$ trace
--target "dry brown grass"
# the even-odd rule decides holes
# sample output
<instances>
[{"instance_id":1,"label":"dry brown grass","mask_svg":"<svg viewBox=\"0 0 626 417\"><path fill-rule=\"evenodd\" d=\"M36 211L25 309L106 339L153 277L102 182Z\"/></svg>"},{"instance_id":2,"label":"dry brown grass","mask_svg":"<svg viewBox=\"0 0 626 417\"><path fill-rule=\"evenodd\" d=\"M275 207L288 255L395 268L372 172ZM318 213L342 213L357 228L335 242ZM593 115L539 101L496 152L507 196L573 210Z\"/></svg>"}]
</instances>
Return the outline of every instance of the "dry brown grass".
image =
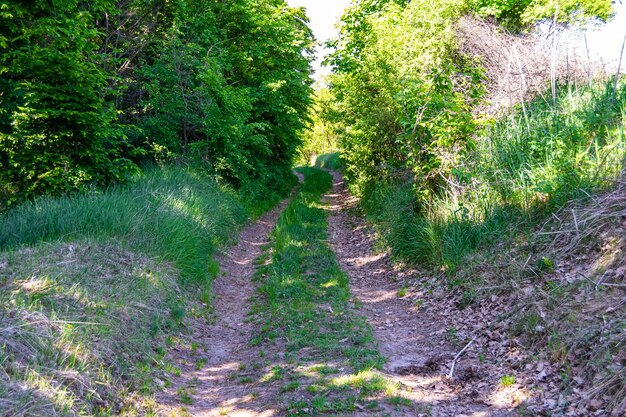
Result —
<instances>
[{"instance_id":1,"label":"dry brown grass","mask_svg":"<svg viewBox=\"0 0 626 417\"><path fill-rule=\"evenodd\" d=\"M491 327L508 332L515 343L524 348L527 362L521 374L527 373L527 380L534 380L543 394L542 402L550 404L551 412L564 412L569 416L588 416L599 410L616 417L626 415L626 255L626 179L622 177L605 193L574 201L555 214L530 237L520 236L511 242L503 243L490 254L484 251L473 256L456 276L478 295L473 309L477 309L495 293L504 301L510 314L504 315L499 322L493 322ZM537 379L535 366L543 361L552 364L552 372Z\"/></svg>"},{"instance_id":2,"label":"dry brown grass","mask_svg":"<svg viewBox=\"0 0 626 417\"><path fill-rule=\"evenodd\" d=\"M529 99L539 94L544 94L553 82L562 82L581 83L606 76L604 64L587 58L587 54L574 44L570 32L556 31L544 38L522 34L518 35L507 33L500 26L476 17L465 16L457 23L457 30L461 51L471 56L479 57L485 69L488 82L487 106L478 110L493 114Z\"/></svg>"},{"instance_id":3,"label":"dry brown grass","mask_svg":"<svg viewBox=\"0 0 626 417\"><path fill-rule=\"evenodd\" d=\"M152 259L127 251L117 242L100 243L91 241L82 241L69 244L57 242L0 254L0 415L21 416L104 415L119 415L139 406L128 398L128 390L150 392L153 370L143 369L141 363L147 363L158 354L153 350L163 345L170 318L170 307L176 302L180 290L177 271Z\"/></svg>"}]
</instances>

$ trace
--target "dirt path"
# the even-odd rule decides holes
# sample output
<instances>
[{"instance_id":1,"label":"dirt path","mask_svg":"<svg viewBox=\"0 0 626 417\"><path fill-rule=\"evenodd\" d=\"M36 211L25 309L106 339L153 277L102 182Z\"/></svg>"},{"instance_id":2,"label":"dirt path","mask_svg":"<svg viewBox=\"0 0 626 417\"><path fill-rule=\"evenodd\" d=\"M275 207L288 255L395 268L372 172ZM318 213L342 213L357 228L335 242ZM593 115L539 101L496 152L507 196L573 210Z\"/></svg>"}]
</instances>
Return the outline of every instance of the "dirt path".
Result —
<instances>
[{"instance_id":1,"label":"dirt path","mask_svg":"<svg viewBox=\"0 0 626 417\"><path fill-rule=\"evenodd\" d=\"M388 360L383 371L407 388L407 397L415 404L420 404L419 412L396 411L393 415L456 416L503 416L518 415L511 411L512 406L511 393L499 389L499 375L484 375L487 367L464 358L458 363L454 381L449 381L445 376L455 355L466 343L454 343L456 335L450 329L450 319L438 315L444 305L429 308L429 295L404 286L416 277L417 271L395 268L387 253L376 253L373 249L374 235L362 218L352 215L352 210L358 201L347 192L341 175L333 172L333 190L325 199L329 204L329 233L331 244L337 255L340 264L350 277L352 293L363 305L362 311L372 326L381 352Z\"/></svg>"},{"instance_id":2,"label":"dirt path","mask_svg":"<svg viewBox=\"0 0 626 417\"><path fill-rule=\"evenodd\" d=\"M177 415L183 407L193 416L214 416L261 417L274 415L274 393L267 389L260 389L241 376L253 358L259 357L258 350L248 345L255 327L245 319L251 306L249 300L256 290L252 278L256 269L254 261L262 253L262 246L268 242L268 236L289 200L285 200L241 232L238 243L217 257L221 272L212 285L214 316L212 324L207 325L205 318L191 319L192 339L196 344L177 349L169 358L180 370L180 375L171 377L172 385L164 389L157 397L157 402L166 413Z\"/></svg>"}]
</instances>

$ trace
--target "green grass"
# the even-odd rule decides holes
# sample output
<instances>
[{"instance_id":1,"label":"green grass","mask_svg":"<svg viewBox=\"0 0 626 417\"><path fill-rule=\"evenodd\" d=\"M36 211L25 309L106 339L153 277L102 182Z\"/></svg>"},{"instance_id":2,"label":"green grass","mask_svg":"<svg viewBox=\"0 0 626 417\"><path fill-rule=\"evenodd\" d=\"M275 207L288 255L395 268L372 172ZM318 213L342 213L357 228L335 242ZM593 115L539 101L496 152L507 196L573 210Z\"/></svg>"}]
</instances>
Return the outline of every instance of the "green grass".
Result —
<instances>
[{"instance_id":1,"label":"green grass","mask_svg":"<svg viewBox=\"0 0 626 417\"><path fill-rule=\"evenodd\" d=\"M124 400L129 390L149 394L154 389L153 376L160 369L160 378L172 369L165 359L167 348L166 335L178 331L181 320L179 312L184 304L178 270L140 254L130 252L117 242L101 242L85 239L71 243L49 243L0 254L0 305L5 313L0 316L0 368L4 369L0 382L0 394L7 400L0 403L0 414L36 416L72 414L82 410L88 414L116 415L123 407L135 407Z\"/></svg>"},{"instance_id":2,"label":"green grass","mask_svg":"<svg viewBox=\"0 0 626 417\"><path fill-rule=\"evenodd\" d=\"M0 251L41 242L59 240L69 242L77 239L88 238L98 240L112 238L119 240L133 249L172 263L181 271L181 278L197 282L207 282L217 271L210 258L216 246L225 242L232 236L232 231L238 227L250 216L266 209L278 201L279 196L274 194L261 199L261 203L244 198L194 169L171 167L149 169L130 184L113 187L107 190L56 198L43 198L31 203L27 203L0 216Z\"/></svg>"},{"instance_id":3,"label":"green grass","mask_svg":"<svg viewBox=\"0 0 626 417\"><path fill-rule=\"evenodd\" d=\"M318 168L333 170L341 170L343 167L343 162L339 152L335 152L333 153L323 154L316 157L315 160L314 166Z\"/></svg>"},{"instance_id":4,"label":"green grass","mask_svg":"<svg viewBox=\"0 0 626 417\"><path fill-rule=\"evenodd\" d=\"M417 204L411 183L383 182L372 183L364 192L362 205L372 221L378 225L383 239L397 257L412 262L454 268L462 263L465 257L477 249L501 241L521 232L526 233L569 201L605 188L621 171L626 153L626 136L624 132L624 114L626 110L626 86L622 86L617 95L613 92L611 83L597 83L574 89L563 87L559 90L557 110L541 97L526 105L527 116L519 109L494 121L493 125L478 136L476 149L466 157L454 179L460 186L446 188L426 206Z\"/></svg>"},{"instance_id":5,"label":"green grass","mask_svg":"<svg viewBox=\"0 0 626 417\"><path fill-rule=\"evenodd\" d=\"M129 184L98 191L56 198L44 198L22 205L0 215L0 388L0 415L28 416L97 415L102 416L139 413L151 416L155 407L150 397L154 390L170 384L169 378L182 372L166 360L168 350L184 342L185 320L186 315L208 316L210 312L210 283L219 268L211 258L218 246L230 241L247 219L268 208L281 197L260 186L252 193L236 192L191 168L170 166L150 169ZM184 403L191 401L191 391L185 390L179 394ZM201 369L207 359L196 358L195 369ZM191 344L191 351L197 351L198 345Z\"/></svg>"},{"instance_id":6,"label":"green grass","mask_svg":"<svg viewBox=\"0 0 626 417\"><path fill-rule=\"evenodd\" d=\"M397 387L376 371L385 362L377 349L371 329L363 317L357 314L352 306L348 278L340 268L332 251L327 244L326 214L319 202L320 198L331 186L331 175L315 168L300 168L306 176L301 189L280 217L272 234L272 261L258 271L260 297L253 310L256 314L260 330L251 343L263 345L266 351L275 350L275 344L285 350L284 362L270 370L260 381L282 381L283 402L289 404L288 411L291 416L304 415L309 412L324 413L353 411L358 403L366 404L371 396L396 397Z\"/></svg>"}]
</instances>

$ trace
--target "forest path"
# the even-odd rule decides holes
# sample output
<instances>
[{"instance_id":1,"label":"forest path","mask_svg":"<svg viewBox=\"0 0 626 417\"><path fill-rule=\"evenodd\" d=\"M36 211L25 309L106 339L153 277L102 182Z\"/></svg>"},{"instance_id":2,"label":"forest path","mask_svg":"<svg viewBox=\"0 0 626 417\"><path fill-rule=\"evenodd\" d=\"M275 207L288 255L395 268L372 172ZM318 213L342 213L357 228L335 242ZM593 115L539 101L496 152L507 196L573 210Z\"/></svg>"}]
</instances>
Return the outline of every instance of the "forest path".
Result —
<instances>
[{"instance_id":1,"label":"forest path","mask_svg":"<svg viewBox=\"0 0 626 417\"><path fill-rule=\"evenodd\" d=\"M249 345L255 326L247 318L251 304L250 300L255 294L256 286L252 279L257 269L255 261L261 254L280 215L290 200L286 199L255 222L245 227L239 236L238 243L216 257L221 271L212 284L212 300L213 318L209 324L205 317L191 318L188 324L196 344L174 349L168 358L179 370L179 376L171 376L171 385L157 395L157 403L164 415L222 416L245 417L265 417L275 415L277 411L273 405L276 393L266 387L262 389L239 375L250 367L252 358L259 358L258 348ZM297 173L301 182L303 177Z\"/></svg>"},{"instance_id":2,"label":"forest path","mask_svg":"<svg viewBox=\"0 0 626 417\"><path fill-rule=\"evenodd\" d=\"M451 330L462 313L457 310L448 294L433 295L426 289L420 291L415 284L420 272L394 265L388 253L375 251L375 236L363 218L355 213L357 199L350 195L340 173L331 172L333 179L332 190L322 198L327 212L328 240L340 266L348 274L354 303L358 308L354 312L365 317L372 329L381 354L388 360L381 371L384 377L401 385L400 395L410 401L410 405L399 407L380 402L377 411L383 411L385 416L442 417L514 417L515 389L503 389L498 385L502 374L494 366L477 361L476 353L465 355L456 363L455 379L449 379L446 375L455 356L465 345ZM250 342L258 330L248 316L258 286L252 280L271 231L290 200L286 200L241 232L238 243L217 258L221 272L212 285L214 319L209 325L203 315L186 320L191 336L190 341L174 348L167 358L180 372L166 375L172 386L163 386L163 391L157 394L157 403L164 415L256 417L285 416L285 396L281 389L284 382L266 383L258 375L269 372L276 361L284 356L279 345L268 351L274 355L274 363L266 357L261 346L251 346ZM360 405L349 416L378 415ZM330 365L341 358L327 357L322 365ZM305 414L317 415L311 408ZM302 390L293 394L306 396Z\"/></svg>"},{"instance_id":3,"label":"forest path","mask_svg":"<svg viewBox=\"0 0 626 417\"><path fill-rule=\"evenodd\" d=\"M362 304L361 312L365 315L375 334L381 354L388 359L382 371L386 376L402 384L405 390L404 396L417 406L412 410L396 410L392 415L405 416L462 417L498 417L518 415L512 411L511 403L501 393L497 394L499 375L484 376L481 365L464 359L457 363L454 383L446 377L454 356L464 347L453 343L446 319L436 314L442 310L425 308L423 304L428 304L428 293L415 294L404 285L419 272L394 266L388 253L374 251L375 236L363 218L353 213L358 200L349 194L341 174L332 171L333 179L333 189L324 199L328 204L329 240L341 266L349 276L352 295ZM450 310L460 314L457 310L450 306ZM480 383L483 388L473 388Z\"/></svg>"}]
</instances>

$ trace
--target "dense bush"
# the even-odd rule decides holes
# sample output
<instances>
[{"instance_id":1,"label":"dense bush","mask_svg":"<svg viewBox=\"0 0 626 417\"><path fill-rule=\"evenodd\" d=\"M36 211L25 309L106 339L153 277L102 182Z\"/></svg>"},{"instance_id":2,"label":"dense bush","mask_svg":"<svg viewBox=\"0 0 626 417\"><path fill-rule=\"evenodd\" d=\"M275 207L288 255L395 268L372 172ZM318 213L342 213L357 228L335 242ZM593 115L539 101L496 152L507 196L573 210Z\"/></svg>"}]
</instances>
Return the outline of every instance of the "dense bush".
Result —
<instances>
[{"instance_id":1,"label":"dense bush","mask_svg":"<svg viewBox=\"0 0 626 417\"><path fill-rule=\"evenodd\" d=\"M322 120L318 125L332 128L346 164L346 175L354 192L362 193L370 183L382 178L412 178L418 208L427 208L434 198L444 193L453 177L463 173L458 171L463 159L476 146L475 135L484 125L485 120L476 114L477 106L483 103L486 86L485 72L481 57L466 55L459 44L456 25L461 16L472 13L496 17L504 24L521 27L549 17L558 9L558 22L569 22L594 17L606 19L612 12L610 1L592 0L559 3L537 0L519 2L471 0L464 1L386 0L381 1L363 0L352 3L340 20L341 36L328 44L335 50L326 60L334 69L329 81L330 99L325 100L327 110L318 113Z\"/></svg>"},{"instance_id":2,"label":"dense bush","mask_svg":"<svg viewBox=\"0 0 626 417\"><path fill-rule=\"evenodd\" d=\"M289 175L289 168L299 143L298 133L303 126L310 101L310 65L313 39L302 10L289 8L283 0L240 0L227 2L106 0L85 3L74 0L37 1L28 2L0 2L0 160L0 208L43 193L55 193L84 189L91 183L105 184L122 180L137 170L137 164L146 160L160 161L181 157L201 162L209 171L237 186L259 182L270 185Z\"/></svg>"},{"instance_id":3,"label":"dense bush","mask_svg":"<svg viewBox=\"0 0 626 417\"><path fill-rule=\"evenodd\" d=\"M330 59L335 71L330 80L330 88L339 118L339 143L346 165L346 174L354 190L361 192L371 180L400 174L415 177L416 193L425 199L430 198L462 154L473 146L472 137L476 124L471 112L482 96L482 71L475 61L457 52L453 23L466 11L464 4L455 1L439 0L435 3L424 1L414 1L404 6L393 2L360 2L349 9L342 19L343 38L334 44L336 51Z\"/></svg>"},{"instance_id":4,"label":"dense bush","mask_svg":"<svg viewBox=\"0 0 626 417\"><path fill-rule=\"evenodd\" d=\"M102 57L98 54L98 41L101 35L94 25L95 16L108 12L106 1L95 2L89 6L70 1L49 3L41 1L23 3L19 2L0 3L0 101L0 207L45 191L58 192L84 188L86 183L94 181L102 183L123 179L134 166L129 160L122 157L124 143L122 132L116 125L116 117L114 105L104 99L109 77L101 68Z\"/></svg>"},{"instance_id":5,"label":"dense bush","mask_svg":"<svg viewBox=\"0 0 626 417\"><path fill-rule=\"evenodd\" d=\"M335 49L327 61L332 67L326 110L318 113L323 125L332 129L345 167L344 172L352 190L362 197L363 205L381 227L381 232L398 256L409 260L451 265L457 263L472 249L505 233L509 224L527 221L536 212L550 211L581 191L601 186L619 171L623 154L622 136L616 128L624 101L622 95L596 85L573 92L570 87L560 90L559 108L539 99L518 112L495 121L479 114L478 107L485 102L487 82L481 56L467 56L458 43L457 23L463 15L475 13L496 18L510 29L521 30L556 13L557 22L568 23L595 17L605 19L611 14L611 3L603 0L559 3L558 12L554 2L529 0L524 2L470 0L461 2L445 0L381 1L363 0L355 2L347 9L340 22L341 36L328 44Z\"/></svg>"}]
</instances>

